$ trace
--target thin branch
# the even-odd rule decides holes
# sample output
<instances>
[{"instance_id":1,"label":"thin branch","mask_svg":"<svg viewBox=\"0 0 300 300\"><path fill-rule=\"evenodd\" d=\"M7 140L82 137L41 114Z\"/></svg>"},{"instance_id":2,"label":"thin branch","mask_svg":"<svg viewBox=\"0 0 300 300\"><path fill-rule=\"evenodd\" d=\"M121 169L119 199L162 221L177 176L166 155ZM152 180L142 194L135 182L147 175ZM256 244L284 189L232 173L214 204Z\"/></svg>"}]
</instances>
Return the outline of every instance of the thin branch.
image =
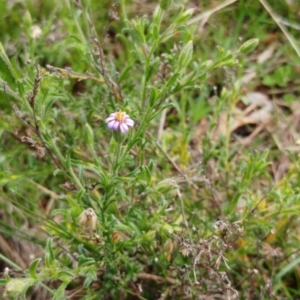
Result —
<instances>
[{"instance_id":1,"label":"thin branch","mask_svg":"<svg viewBox=\"0 0 300 300\"><path fill-rule=\"evenodd\" d=\"M278 17L269 5L265 0L260 0L260 1L264 7L282 31L294 49L299 57L300 57L300 49L292 36L286 29L280 17Z\"/></svg>"},{"instance_id":2,"label":"thin branch","mask_svg":"<svg viewBox=\"0 0 300 300\"><path fill-rule=\"evenodd\" d=\"M137 274L137 278L147 280L151 280L159 282L168 282L168 283L176 285L180 283L176 280L172 278L167 277L163 277L151 274L145 273L146 272L141 272Z\"/></svg>"},{"instance_id":3,"label":"thin branch","mask_svg":"<svg viewBox=\"0 0 300 300\"><path fill-rule=\"evenodd\" d=\"M96 77L90 74L86 73L87 74L82 74L75 72L68 68L62 68L54 67L50 65L47 65L46 68L51 72L53 72L59 76L72 78L73 79L77 79L80 81L88 79L93 80L99 83L103 83L105 82L104 79Z\"/></svg>"},{"instance_id":4,"label":"thin branch","mask_svg":"<svg viewBox=\"0 0 300 300\"><path fill-rule=\"evenodd\" d=\"M189 25L191 25L200 21L203 20L206 22L209 18L212 15L216 12L224 8L225 7L230 5L237 1L238 0L229 0L222 3L219 5L218 5L212 9L204 12L190 19L187 23Z\"/></svg>"}]
</instances>

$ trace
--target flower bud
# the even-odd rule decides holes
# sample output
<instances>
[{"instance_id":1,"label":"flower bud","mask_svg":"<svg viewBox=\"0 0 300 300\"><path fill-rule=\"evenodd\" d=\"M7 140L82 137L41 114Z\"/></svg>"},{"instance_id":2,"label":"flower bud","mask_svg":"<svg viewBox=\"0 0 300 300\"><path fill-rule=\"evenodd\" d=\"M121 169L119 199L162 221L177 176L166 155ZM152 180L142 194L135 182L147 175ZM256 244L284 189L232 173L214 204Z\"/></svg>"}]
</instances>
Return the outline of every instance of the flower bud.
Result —
<instances>
[{"instance_id":1,"label":"flower bud","mask_svg":"<svg viewBox=\"0 0 300 300\"><path fill-rule=\"evenodd\" d=\"M112 242L114 243L118 243L120 241L121 237L121 235L119 231L114 231L111 237Z\"/></svg>"},{"instance_id":2,"label":"flower bud","mask_svg":"<svg viewBox=\"0 0 300 300\"><path fill-rule=\"evenodd\" d=\"M26 10L22 17L23 22L26 26L30 27L32 24L32 18L30 12L27 10Z\"/></svg>"},{"instance_id":3,"label":"flower bud","mask_svg":"<svg viewBox=\"0 0 300 300\"><path fill-rule=\"evenodd\" d=\"M192 8L190 9L186 9L188 10L184 11L180 14L179 15L175 20L174 23L177 24L187 21L193 14L194 13L194 9Z\"/></svg>"},{"instance_id":4,"label":"flower bud","mask_svg":"<svg viewBox=\"0 0 300 300\"><path fill-rule=\"evenodd\" d=\"M23 279L17 278L13 278L15 279L11 279L6 285L5 291L5 295L14 299L18 299L16 298L25 291L26 291L26 286L30 283L30 279L28 278L21 278Z\"/></svg>"},{"instance_id":5,"label":"flower bud","mask_svg":"<svg viewBox=\"0 0 300 300\"><path fill-rule=\"evenodd\" d=\"M258 44L259 40L257 39L251 39L247 41L239 48L239 52L244 53L242 54L247 54L251 52L255 49Z\"/></svg>"},{"instance_id":6,"label":"flower bud","mask_svg":"<svg viewBox=\"0 0 300 300\"><path fill-rule=\"evenodd\" d=\"M87 209L81 213L78 219L78 225L81 226L85 227L86 229L95 230L97 225L97 217L93 209L91 208L89 208Z\"/></svg>"},{"instance_id":7,"label":"flower bud","mask_svg":"<svg viewBox=\"0 0 300 300\"><path fill-rule=\"evenodd\" d=\"M159 4L162 10L166 10L172 5L173 1L174 0L160 0Z\"/></svg>"},{"instance_id":8,"label":"flower bud","mask_svg":"<svg viewBox=\"0 0 300 300\"><path fill-rule=\"evenodd\" d=\"M151 244L155 243L155 239L156 231L154 230L150 230L148 231L142 235L140 239L140 243L142 244L153 245Z\"/></svg>"},{"instance_id":9,"label":"flower bud","mask_svg":"<svg viewBox=\"0 0 300 300\"><path fill-rule=\"evenodd\" d=\"M193 42L191 41L189 41L182 49L179 55L178 61L178 65L179 69L185 68L190 62L192 58L193 52Z\"/></svg>"},{"instance_id":10,"label":"flower bud","mask_svg":"<svg viewBox=\"0 0 300 300\"><path fill-rule=\"evenodd\" d=\"M9 271L10 271L8 267L5 267L4 272L4 277L7 282L10 280Z\"/></svg>"},{"instance_id":11,"label":"flower bud","mask_svg":"<svg viewBox=\"0 0 300 300\"><path fill-rule=\"evenodd\" d=\"M159 182L156 186L156 190L161 193L164 194L171 192L171 194L175 196L178 189L177 182L176 184L175 180L170 179L166 179L164 180Z\"/></svg>"}]
</instances>

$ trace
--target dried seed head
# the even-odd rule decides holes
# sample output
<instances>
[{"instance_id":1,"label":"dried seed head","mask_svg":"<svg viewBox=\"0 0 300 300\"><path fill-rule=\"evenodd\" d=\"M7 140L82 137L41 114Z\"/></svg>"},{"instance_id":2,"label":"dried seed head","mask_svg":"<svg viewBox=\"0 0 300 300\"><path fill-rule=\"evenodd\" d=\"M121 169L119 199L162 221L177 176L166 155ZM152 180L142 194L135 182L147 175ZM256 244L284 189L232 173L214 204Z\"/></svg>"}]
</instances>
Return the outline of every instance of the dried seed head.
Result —
<instances>
[{"instance_id":1,"label":"dried seed head","mask_svg":"<svg viewBox=\"0 0 300 300\"><path fill-rule=\"evenodd\" d=\"M37 25L33 25L31 31L32 29L31 35L33 39L36 39L40 37L42 33L42 32L41 28Z\"/></svg>"},{"instance_id":2,"label":"dried seed head","mask_svg":"<svg viewBox=\"0 0 300 300\"><path fill-rule=\"evenodd\" d=\"M27 143L31 145L31 147L35 147L36 143L31 137L26 136L22 136L21 139L22 142Z\"/></svg>"},{"instance_id":3,"label":"dried seed head","mask_svg":"<svg viewBox=\"0 0 300 300\"><path fill-rule=\"evenodd\" d=\"M192 251L193 250L189 247L182 247L180 250L180 251L182 254L182 255L186 257L189 256Z\"/></svg>"},{"instance_id":4,"label":"dried seed head","mask_svg":"<svg viewBox=\"0 0 300 300\"><path fill-rule=\"evenodd\" d=\"M111 237L112 242L114 243L118 243L120 241L121 235L119 231L114 231Z\"/></svg>"},{"instance_id":5,"label":"dried seed head","mask_svg":"<svg viewBox=\"0 0 300 300\"><path fill-rule=\"evenodd\" d=\"M78 219L78 225L86 227L88 229L95 230L97 225L97 217L93 209L91 208L89 208L87 209L81 213Z\"/></svg>"},{"instance_id":6,"label":"dried seed head","mask_svg":"<svg viewBox=\"0 0 300 300\"><path fill-rule=\"evenodd\" d=\"M59 185L61 188L69 191L73 191L76 190L76 186L72 183L70 182L66 182L63 184Z\"/></svg>"},{"instance_id":7,"label":"dried seed head","mask_svg":"<svg viewBox=\"0 0 300 300\"><path fill-rule=\"evenodd\" d=\"M266 243L264 244L263 245L263 251L264 255L268 256L266 257L271 257L273 258L278 257L282 257L284 255L283 251L280 247L274 248L268 244Z\"/></svg>"},{"instance_id":8,"label":"dried seed head","mask_svg":"<svg viewBox=\"0 0 300 300\"><path fill-rule=\"evenodd\" d=\"M43 158L46 154L46 148L43 147L38 145L35 145L36 150L33 154L33 156L40 158Z\"/></svg>"},{"instance_id":9,"label":"dried seed head","mask_svg":"<svg viewBox=\"0 0 300 300\"><path fill-rule=\"evenodd\" d=\"M110 10L109 13L109 21L111 22L115 20L119 20L120 19L117 12L114 10Z\"/></svg>"}]
</instances>

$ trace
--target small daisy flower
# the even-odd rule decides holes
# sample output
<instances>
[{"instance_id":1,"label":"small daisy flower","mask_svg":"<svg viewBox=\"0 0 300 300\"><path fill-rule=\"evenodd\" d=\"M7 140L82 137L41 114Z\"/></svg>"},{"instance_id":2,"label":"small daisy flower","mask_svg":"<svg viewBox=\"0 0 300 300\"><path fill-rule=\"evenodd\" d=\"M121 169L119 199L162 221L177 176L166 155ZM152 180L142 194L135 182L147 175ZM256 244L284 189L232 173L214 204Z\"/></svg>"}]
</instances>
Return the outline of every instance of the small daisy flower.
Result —
<instances>
[{"instance_id":1,"label":"small daisy flower","mask_svg":"<svg viewBox=\"0 0 300 300\"><path fill-rule=\"evenodd\" d=\"M117 112L110 114L110 115L105 121L107 125L108 129L116 131L120 131L122 134L126 133L129 129L130 126L131 128L134 126L134 122L130 117L130 116L126 114L127 113L121 111L117 111Z\"/></svg>"}]
</instances>

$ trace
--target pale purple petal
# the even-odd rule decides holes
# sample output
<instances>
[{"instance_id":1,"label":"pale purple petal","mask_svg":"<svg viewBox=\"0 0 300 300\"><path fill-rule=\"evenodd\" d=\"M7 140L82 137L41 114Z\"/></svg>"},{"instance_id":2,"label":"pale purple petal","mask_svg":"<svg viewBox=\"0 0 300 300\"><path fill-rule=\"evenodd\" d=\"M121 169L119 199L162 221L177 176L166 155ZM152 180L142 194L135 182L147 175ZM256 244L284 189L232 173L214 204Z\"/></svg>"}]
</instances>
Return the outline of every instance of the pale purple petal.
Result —
<instances>
[{"instance_id":1,"label":"pale purple petal","mask_svg":"<svg viewBox=\"0 0 300 300\"><path fill-rule=\"evenodd\" d=\"M114 130L118 130L119 127L121 123L117 121L115 121L112 128Z\"/></svg>"},{"instance_id":2,"label":"pale purple petal","mask_svg":"<svg viewBox=\"0 0 300 300\"><path fill-rule=\"evenodd\" d=\"M130 127L133 127L134 125L134 121L131 119L127 119L125 122L126 125Z\"/></svg>"},{"instance_id":3,"label":"pale purple petal","mask_svg":"<svg viewBox=\"0 0 300 300\"><path fill-rule=\"evenodd\" d=\"M121 133L123 134L127 132L129 128L128 127L125 123L121 123L120 126Z\"/></svg>"},{"instance_id":4,"label":"pale purple petal","mask_svg":"<svg viewBox=\"0 0 300 300\"><path fill-rule=\"evenodd\" d=\"M115 122L116 121L112 121L107 124L108 129L111 129L112 131L112 127Z\"/></svg>"},{"instance_id":5,"label":"pale purple petal","mask_svg":"<svg viewBox=\"0 0 300 300\"><path fill-rule=\"evenodd\" d=\"M115 120L115 117L110 117L112 116L108 117L105 121L107 123L111 122L111 121Z\"/></svg>"},{"instance_id":6,"label":"pale purple petal","mask_svg":"<svg viewBox=\"0 0 300 300\"><path fill-rule=\"evenodd\" d=\"M108 128L111 130L117 130L119 125L119 122L115 121L110 121L112 122L108 123Z\"/></svg>"}]
</instances>

